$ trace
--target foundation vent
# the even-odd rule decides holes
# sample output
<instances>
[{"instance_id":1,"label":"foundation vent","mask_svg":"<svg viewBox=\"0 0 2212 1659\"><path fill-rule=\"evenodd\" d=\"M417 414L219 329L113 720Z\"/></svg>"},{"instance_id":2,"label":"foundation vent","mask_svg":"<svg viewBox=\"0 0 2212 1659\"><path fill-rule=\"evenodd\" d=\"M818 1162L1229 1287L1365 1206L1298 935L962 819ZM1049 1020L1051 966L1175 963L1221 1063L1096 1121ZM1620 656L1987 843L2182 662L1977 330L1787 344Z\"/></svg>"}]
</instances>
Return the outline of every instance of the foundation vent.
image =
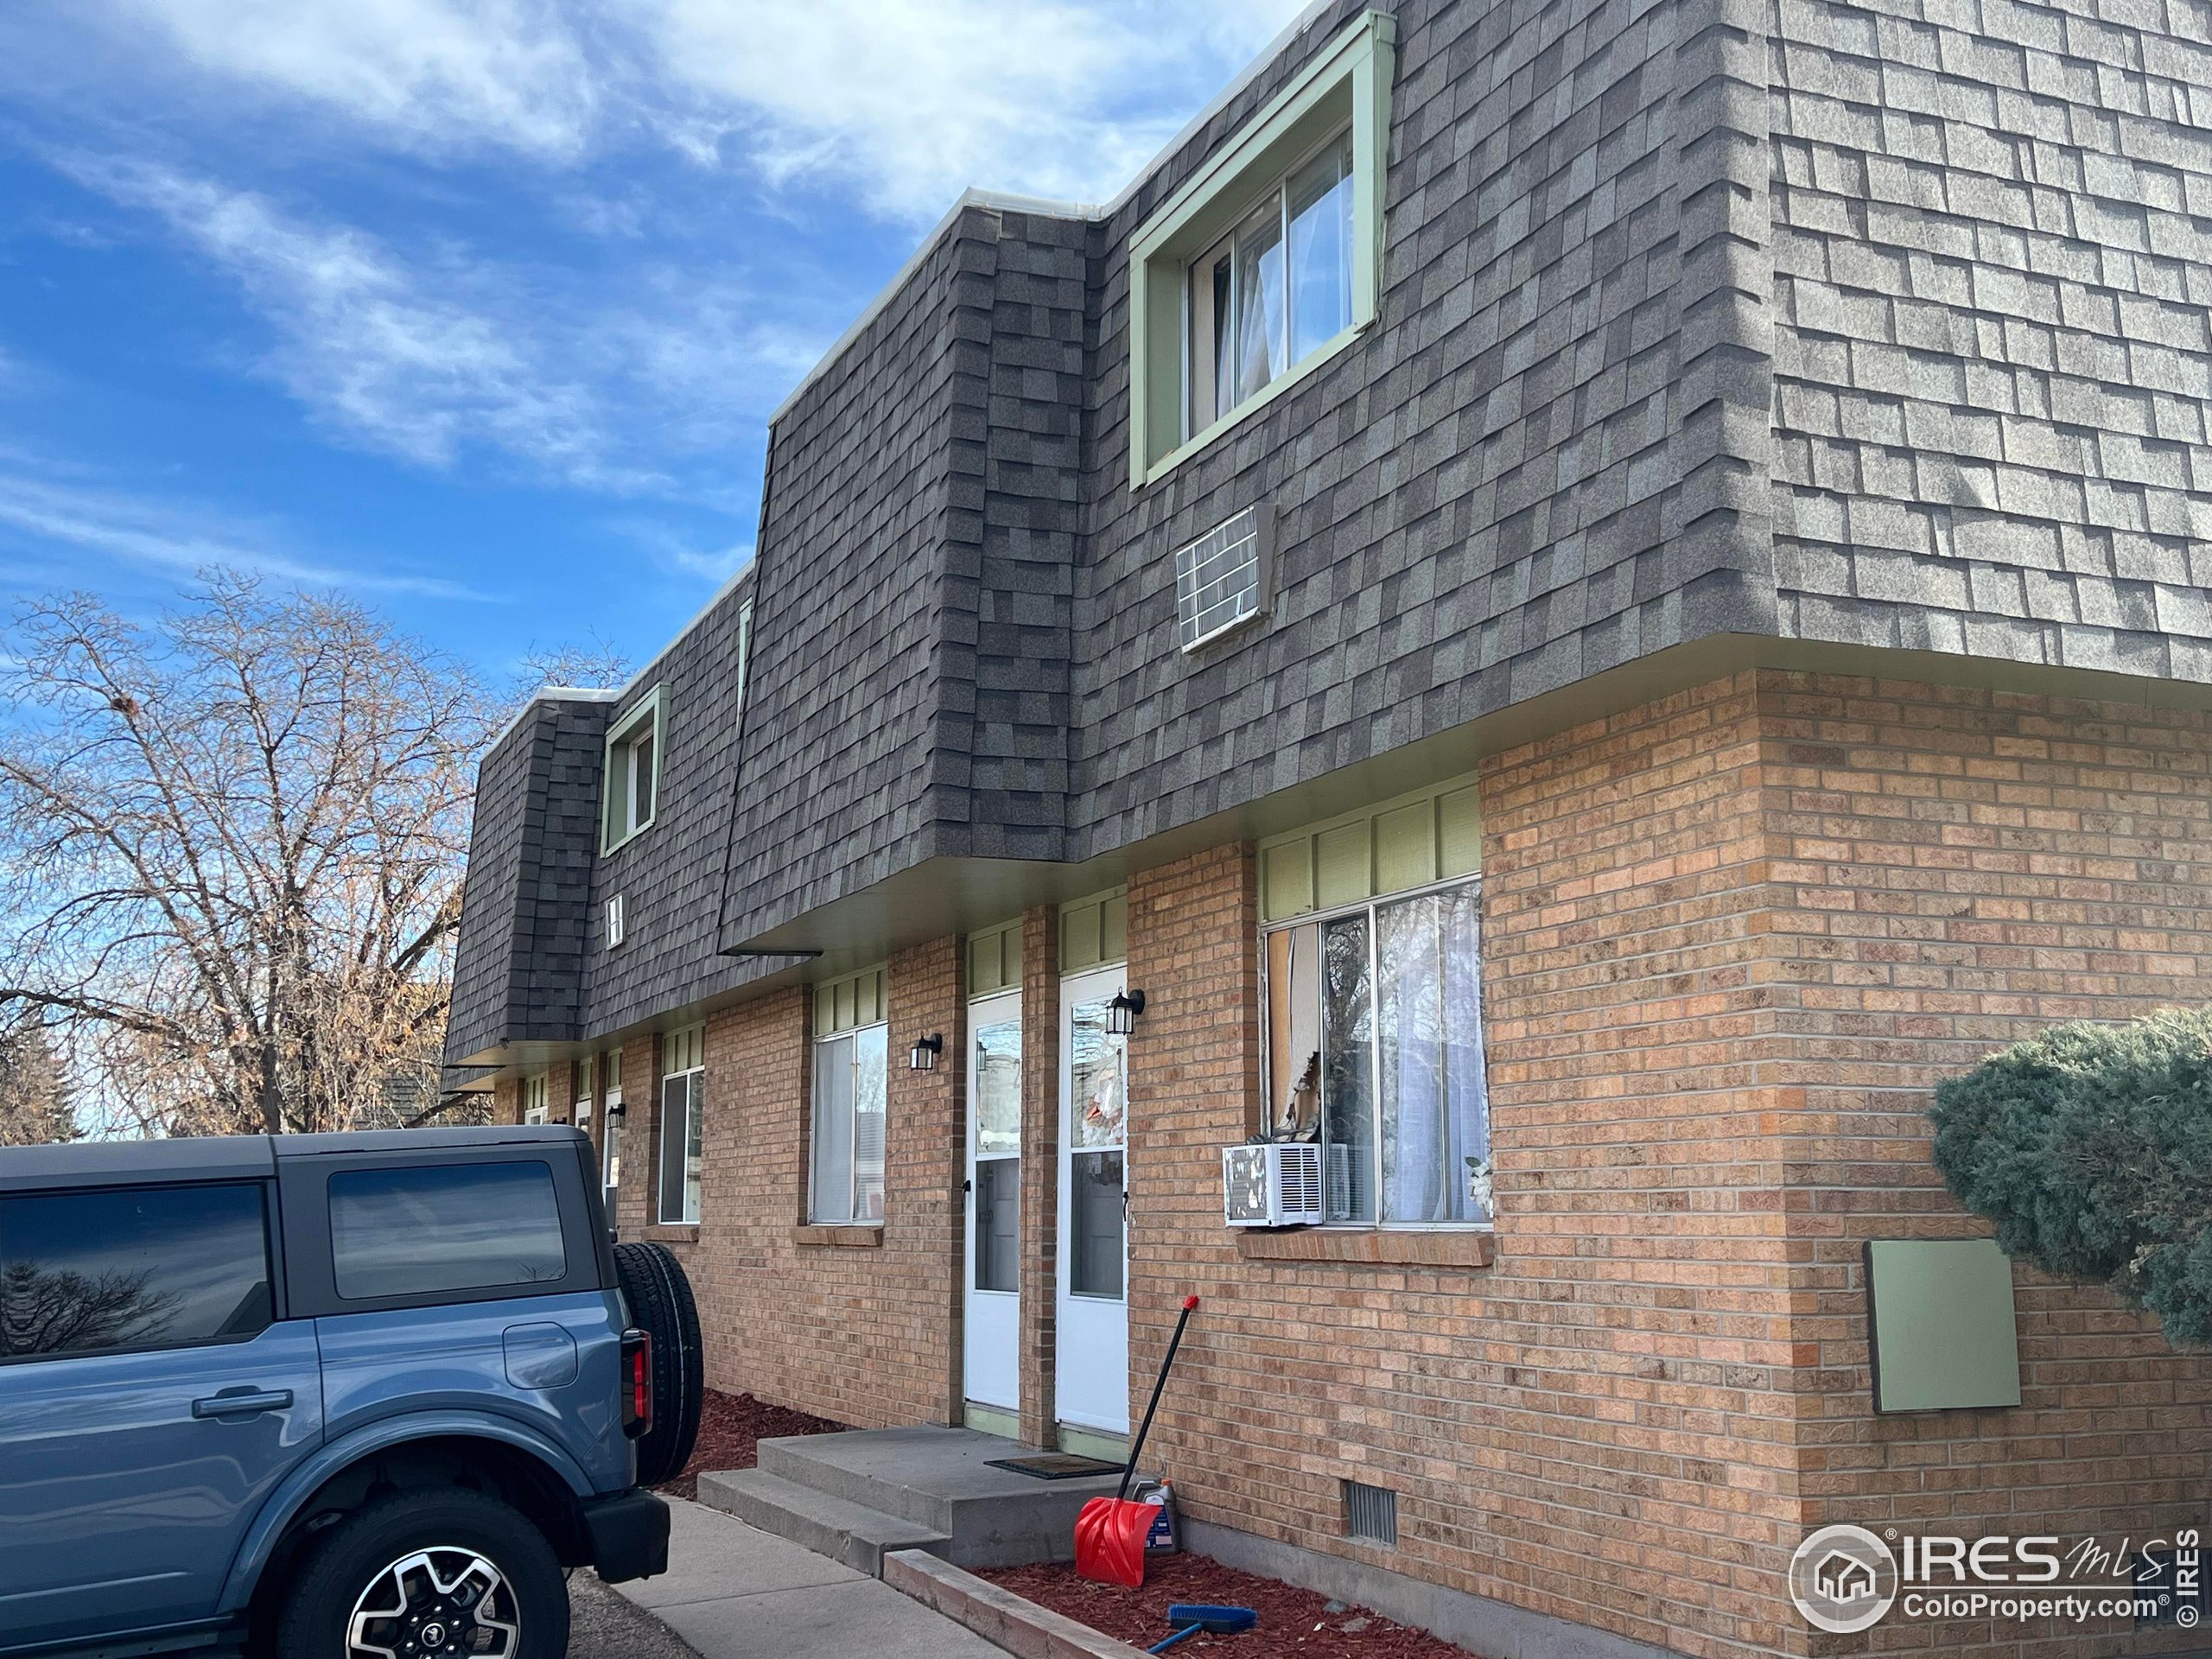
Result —
<instances>
[{"instance_id":1,"label":"foundation vent","mask_svg":"<svg viewBox=\"0 0 2212 1659\"><path fill-rule=\"evenodd\" d=\"M1342 1482L1346 1531L1353 1538L1393 1546L1397 1542L1396 1492L1347 1478Z\"/></svg>"}]
</instances>

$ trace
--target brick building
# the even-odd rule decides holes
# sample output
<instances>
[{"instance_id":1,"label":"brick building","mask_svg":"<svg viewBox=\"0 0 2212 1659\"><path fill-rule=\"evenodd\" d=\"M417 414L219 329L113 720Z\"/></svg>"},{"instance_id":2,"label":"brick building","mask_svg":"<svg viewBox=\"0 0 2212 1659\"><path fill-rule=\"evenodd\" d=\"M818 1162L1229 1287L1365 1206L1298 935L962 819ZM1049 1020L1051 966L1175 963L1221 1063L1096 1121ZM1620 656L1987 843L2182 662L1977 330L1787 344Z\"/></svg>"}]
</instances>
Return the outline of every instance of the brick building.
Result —
<instances>
[{"instance_id":1,"label":"brick building","mask_svg":"<svg viewBox=\"0 0 2212 1659\"><path fill-rule=\"evenodd\" d=\"M1876 1409L1867 1245L1981 1237L1930 1167L1924 1112L1932 1083L2044 1024L2198 1000L2212 941L2212 10L2204 0L1818 3L1324 0L1112 203L1089 208L970 194L773 418L757 561L621 691L545 690L485 761L448 1058L510 1111L586 1122L601 1146L619 1224L684 1255L705 1306L712 1382L862 1426L967 1422L1028 1442L1109 1452L1125 1436L1185 1293L1206 1298L1154 1436L1202 1548L1351 1592L1491 1654L2148 1653L2186 1650L2186 1631L1891 1618L1859 1637L1816 1634L1789 1602L1784 1567L1820 1525L2137 1539L2202 1522L2212 1457L2212 1370L2101 1293L2012 1271L2018 1402ZM1320 1225L1226 1227L1221 1148L1284 1128L1319 1147Z\"/></svg>"}]
</instances>

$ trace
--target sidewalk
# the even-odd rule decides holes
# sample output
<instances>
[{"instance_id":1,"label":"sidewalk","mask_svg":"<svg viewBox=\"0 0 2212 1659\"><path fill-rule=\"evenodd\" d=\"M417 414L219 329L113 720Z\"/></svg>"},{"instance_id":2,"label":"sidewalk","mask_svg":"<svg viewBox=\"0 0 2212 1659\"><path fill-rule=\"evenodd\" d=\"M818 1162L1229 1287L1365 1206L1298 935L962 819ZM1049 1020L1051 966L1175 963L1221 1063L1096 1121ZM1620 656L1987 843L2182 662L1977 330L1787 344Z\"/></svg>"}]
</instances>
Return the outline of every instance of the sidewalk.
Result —
<instances>
[{"instance_id":1,"label":"sidewalk","mask_svg":"<svg viewBox=\"0 0 2212 1659\"><path fill-rule=\"evenodd\" d=\"M1005 1659L1002 1650L887 1585L797 1545L694 1503L671 1500L673 1525L668 1573L615 1586L620 1594L665 1623L704 1659L850 1659L854 1654L897 1655L899 1659Z\"/></svg>"}]
</instances>

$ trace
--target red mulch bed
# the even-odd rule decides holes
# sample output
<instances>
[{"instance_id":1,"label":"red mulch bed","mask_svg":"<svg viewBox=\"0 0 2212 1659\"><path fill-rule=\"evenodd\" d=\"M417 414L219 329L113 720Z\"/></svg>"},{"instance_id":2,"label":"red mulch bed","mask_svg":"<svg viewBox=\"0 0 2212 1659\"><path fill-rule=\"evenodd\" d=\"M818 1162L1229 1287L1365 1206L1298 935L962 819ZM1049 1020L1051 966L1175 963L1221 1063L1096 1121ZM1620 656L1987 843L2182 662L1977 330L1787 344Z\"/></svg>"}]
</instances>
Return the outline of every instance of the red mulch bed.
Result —
<instances>
[{"instance_id":1,"label":"red mulch bed","mask_svg":"<svg viewBox=\"0 0 2212 1659\"><path fill-rule=\"evenodd\" d=\"M1166 1611L1173 1602L1235 1605L1254 1608L1261 1616L1254 1630L1236 1636L1200 1633L1168 1649L1171 1656L1210 1652L1252 1659L1293 1653L1305 1659L1467 1659L1466 1650L1356 1606L1331 1613L1328 1597L1229 1567L1205 1557L1183 1554L1148 1559L1144 1588L1135 1591L1082 1580L1069 1563L984 1570L980 1575L1030 1600L1143 1649L1173 1632Z\"/></svg>"},{"instance_id":2,"label":"red mulch bed","mask_svg":"<svg viewBox=\"0 0 2212 1659\"><path fill-rule=\"evenodd\" d=\"M764 1402L748 1394L734 1395L710 1389L703 1391L701 1426L693 1455L680 1477L656 1490L683 1498L696 1499L699 1472L752 1468L757 1462L757 1442L762 1439L840 1432L843 1426L799 1411Z\"/></svg>"}]
</instances>

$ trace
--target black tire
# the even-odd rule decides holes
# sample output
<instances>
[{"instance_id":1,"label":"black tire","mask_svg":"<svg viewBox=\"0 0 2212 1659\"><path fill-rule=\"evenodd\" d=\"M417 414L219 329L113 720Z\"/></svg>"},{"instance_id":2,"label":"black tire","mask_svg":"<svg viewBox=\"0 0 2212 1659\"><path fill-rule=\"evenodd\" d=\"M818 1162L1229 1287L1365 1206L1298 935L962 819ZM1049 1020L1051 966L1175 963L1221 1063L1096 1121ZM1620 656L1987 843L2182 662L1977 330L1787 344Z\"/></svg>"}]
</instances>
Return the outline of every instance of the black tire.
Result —
<instances>
[{"instance_id":1,"label":"black tire","mask_svg":"<svg viewBox=\"0 0 2212 1659\"><path fill-rule=\"evenodd\" d=\"M372 1647L405 1649L397 1630L414 1619L413 1636L422 1637L424 1621L443 1626L447 1642L416 1649L423 1654L467 1656L480 1651L512 1659L564 1659L569 1640L569 1605L564 1573L549 1541L534 1523L504 1503L471 1490L439 1489L396 1493L366 1505L333 1527L303 1558L283 1592L275 1629L274 1651L286 1659L355 1659L352 1627L357 1609L404 1606L399 1618L365 1628ZM398 1575L393 1569L417 1552L437 1552L438 1570L452 1577L452 1594L438 1594L435 1573L425 1568ZM456 1570L471 1555L489 1565L504 1589L484 1595L485 1574ZM496 1626L476 1622L487 1600L491 1618L517 1630L514 1640L496 1635ZM388 1594L389 1586L404 1581L404 1596ZM487 1637L490 1644L479 1649L469 1643Z\"/></svg>"},{"instance_id":2,"label":"black tire","mask_svg":"<svg viewBox=\"0 0 2212 1659\"><path fill-rule=\"evenodd\" d=\"M613 1250L620 1285L632 1324L651 1334L655 1414L652 1427L637 1444L637 1483L654 1487L676 1478L690 1461L700 1427L703 1386L703 1360L701 1329L689 1278L674 1254L660 1244L617 1243Z\"/></svg>"}]
</instances>

